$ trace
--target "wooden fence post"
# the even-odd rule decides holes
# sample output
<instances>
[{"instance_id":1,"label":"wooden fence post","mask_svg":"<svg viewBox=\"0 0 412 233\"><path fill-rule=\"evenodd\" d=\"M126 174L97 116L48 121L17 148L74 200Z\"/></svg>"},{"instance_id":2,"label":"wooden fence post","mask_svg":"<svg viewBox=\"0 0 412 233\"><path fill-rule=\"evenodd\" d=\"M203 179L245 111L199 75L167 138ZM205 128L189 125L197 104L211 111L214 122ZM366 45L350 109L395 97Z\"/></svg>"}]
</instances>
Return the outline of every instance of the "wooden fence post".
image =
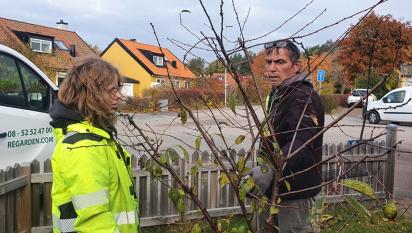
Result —
<instances>
[{"instance_id":1,"label":"wooden fence post","mask_svg":"<svg viewBox=\"0 0 412 233\"><path fill-rule=\"evenodd\" d=\"M6 232L15 232L15 213L15 197L14 193L15 191L7 193L6 195L7 199L6 200ZM7 167L6 170L6 181L8 180L12 180L15 178L14 173L14 169L11 167Z\"/></svg>"},{"instance_id":2,"label":"wooden fence post","mask_svg":"<svg viewBox=\"0 0 412 233\"><path fill-rule=\"evenodd\" d=\"M48 226L51 225L52 225L52 212L51 193L52 183L49 183L45 182L44 185L44 225ZM48 159L44 161L44 173L52 173L52 170L51 163L50 159Z\"/></svg>"},{"instance_id":3,"label":"wooden fence post","mask_svg":"<svg viewBox=\"0 0 412 233\"><path fill-rule=\"evenodd\" d=\"M0 232L6 232L6 222L7 224L6 217L6 194L1 195L0 193ZM6 173L2 170L0 168L0 184L6 181Z\"/></svg>"},{"instance_id":4,"label":"wooden fence post","mask_svg":"<svg viewBox=\"0 0 412 233\"><path fill-rule=\"evenodd\" d=\"M21 229L27 233L31 233L31 222L32 218L31 213L31 167L30 163L25 163L21 164L21 174L22 176L26 176L28 181L27 185L22 188L21 193L21 209L19 212L20 225Z\"/></svg>"},{"instance_id":5,"label":"wooden fence post","mask_svg":"<svg viewBox=\"0 0 412 233\"><path fill-rule=\"evenodd\" d=\"M394 191L394 183L395 161L395 155L396 151L393 149L396 149L397 137L397 132L398 126L394 124L388 124L386 128L387 132L386 141L386 147L391 151L388 151L388 155L385 168L385 182L384 182L386 190L386 198L388 199L393 195Z\"/></svg>"}]
</instances>

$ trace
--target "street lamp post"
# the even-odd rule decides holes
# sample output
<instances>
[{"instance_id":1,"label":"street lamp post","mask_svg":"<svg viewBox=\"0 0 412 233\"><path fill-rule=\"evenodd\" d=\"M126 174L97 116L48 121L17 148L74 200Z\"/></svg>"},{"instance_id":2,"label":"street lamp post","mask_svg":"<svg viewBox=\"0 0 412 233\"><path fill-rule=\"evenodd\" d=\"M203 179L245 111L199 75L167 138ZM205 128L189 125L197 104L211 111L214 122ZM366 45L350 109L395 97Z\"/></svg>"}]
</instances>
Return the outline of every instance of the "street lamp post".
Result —
<instances>
[{"instance_id":1,"label":"street lamp post","mask_svg":"<svg viewBox=\"0 0 412 233\"><path fill-rule=\"evenodd\" d=\"M227 107L227 70L225 66L224 71L224 107Z\"/></svg>"},{"instance_id":2,"label":"street lamp post","mask_svg":"<svg viewBox=\"0 0 412 233\"><path fill-rule=\"evenodd\" d=\"M227 69L225 65L224 70L224 106L227 107ZM230 28L234 26L230 25L226 25L225 28L224 33L226 30L226 28ZM223 39L222 37L222 41L223 43ZM223 36L224 38L224 35Z\"/></svg>"}]
</instances>

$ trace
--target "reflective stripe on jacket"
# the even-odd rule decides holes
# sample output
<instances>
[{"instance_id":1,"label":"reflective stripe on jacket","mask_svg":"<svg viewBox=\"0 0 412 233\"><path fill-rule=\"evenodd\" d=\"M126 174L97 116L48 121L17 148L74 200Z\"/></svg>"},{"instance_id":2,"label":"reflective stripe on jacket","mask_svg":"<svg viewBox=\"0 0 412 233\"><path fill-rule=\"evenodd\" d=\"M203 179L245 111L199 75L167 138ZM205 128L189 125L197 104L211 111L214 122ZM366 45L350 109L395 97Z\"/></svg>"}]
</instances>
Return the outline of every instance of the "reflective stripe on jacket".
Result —
<instances>
[{"instance_id":1,"label":"reflective stripe on jacket","mask_svg":"<svg viewBox=\"0 0 412 233\"><path fill-rule=\"evenodd\" d=\"M67 125L66 135L61 128L55 128L56 146L52 158L53 179L52 194L53 233L67 232L130 233L138 232L139 221L138 216L138 204L134 186L131 176L131 157L107 132L86 122Z\"/></svg>"}]
</instances>

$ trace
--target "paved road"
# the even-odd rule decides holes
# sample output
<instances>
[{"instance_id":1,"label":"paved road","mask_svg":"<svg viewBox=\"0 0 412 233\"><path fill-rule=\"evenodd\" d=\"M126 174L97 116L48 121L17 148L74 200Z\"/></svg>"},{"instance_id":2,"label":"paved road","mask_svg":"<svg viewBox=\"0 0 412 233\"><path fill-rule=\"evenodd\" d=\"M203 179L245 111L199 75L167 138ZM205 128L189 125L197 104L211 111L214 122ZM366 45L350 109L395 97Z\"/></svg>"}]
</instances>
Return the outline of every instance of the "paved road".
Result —
<instances>
[{"instance_id":1,"label":"paved road","mask_svg":"<svg viewBox=\"0 0 412 233\"><path fill-rule=\"evenodd\" d=\"M147 131L148 135L154 138L154 134L149 132L155 132L159 135L158 140L162 142L160 148L165 148L177 145L181 145L189 150L194 147L196 136L200 135L193 122L189 117L186 124L182 125L176 113L172 112L164 113L136 114L133 118L140 127ZM247 148L250 146L251 138L249 131L246 126L248 121L243 117L245 113L241 108L237 108L237 115L233 114L230 110L226 109L221 112L217 111L213 112L218 122L224 122L221 129L227 143L230 146L237 149L242 148ZM396 157L395 182L395 193L398 200L410 209L412 209L412 153L398 153ZM362 121L361 116L361 109L356 109L339 122L339 127L334 127L327 131L324 136L324 143L345 143L350 139L359 139L360 135ZM201 126L209 132L215 142L223 148L224 144L211 113L207 112L198 112L194 114L199 117ZM399 148L404 151L412 152L412 126L406 126L402 125L399 128L398 140L403 140ZM385 131L385 123L377 125L366 124L363 138L368 138L372 135L374 136ZM126 136L136 134L128 132L127 127L119 121L118 123L119 133L126 143L134 143L143 141L139 138ZM331 116L329 115L325 116L326 125L346 109L342 109ZM239 135L245 135L247 139L240 145L235 145L234 142ZM263 112L257 108L257 114L260 120L263 118ZM202 141L201 150L208 150L206 144ZM384 136L377 140L386 140ZM136 154L140 152L133 151Z\"/></svg>"}]
</instances>

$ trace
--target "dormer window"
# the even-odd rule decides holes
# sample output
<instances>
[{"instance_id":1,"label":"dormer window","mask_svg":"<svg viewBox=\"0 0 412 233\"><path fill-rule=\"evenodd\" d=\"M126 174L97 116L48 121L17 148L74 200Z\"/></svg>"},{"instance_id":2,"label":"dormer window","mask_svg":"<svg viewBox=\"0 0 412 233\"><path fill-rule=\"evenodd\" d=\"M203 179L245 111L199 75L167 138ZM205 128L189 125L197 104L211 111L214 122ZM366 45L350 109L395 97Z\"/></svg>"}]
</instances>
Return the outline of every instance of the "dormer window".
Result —
<instances>
[{"instance_id":1,"label":"dormer window","mask_svg":"<svg viewBox=\"0 0 412 233\"><path fill-rule=\"evenodd\" d=\"M52 41L48 40L39 39L35 38L30 38L30 45L33 51L37 52L46 53L51 53L52 51Z\"/></svg>"},{"instance_id":2,"label":"dormer window","mask_svg":"<svg viewBox=\"0 0 412 233\"><path fill-rule=\"evenodd\" d=\"M163 57L159 56L153 56L153 61L156 66L164 66L164 61Z\"/></svg>"},{"instance_id":3,"label":"dormer window","mask_svg":"<svg viewBox=\"0 0 412 233\"><path fill-rule=\"evenodd\" d=\"M62 50L69 50L63 42L58 40L55 40L54 42L57 47Z\"/></svg>"}]
</instances>

